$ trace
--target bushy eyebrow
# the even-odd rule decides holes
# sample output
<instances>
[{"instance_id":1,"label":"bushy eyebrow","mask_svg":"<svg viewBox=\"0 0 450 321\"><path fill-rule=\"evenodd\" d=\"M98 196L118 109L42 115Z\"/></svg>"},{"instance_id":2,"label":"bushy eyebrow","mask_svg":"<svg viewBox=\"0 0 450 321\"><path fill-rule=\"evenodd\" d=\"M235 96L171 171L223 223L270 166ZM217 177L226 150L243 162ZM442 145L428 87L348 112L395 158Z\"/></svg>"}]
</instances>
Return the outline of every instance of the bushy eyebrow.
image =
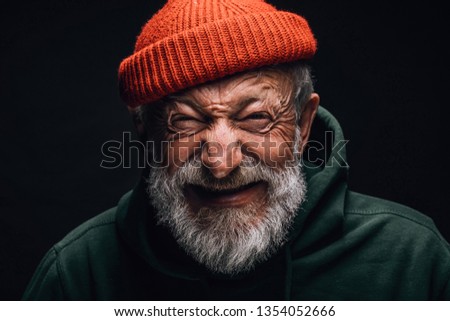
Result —
<instances>
[{"instance_id":1,"label":"bushy eyebrow","mask_svg":"<svg viewBox=\"0 0 450 321\"><path fill-rule=\"evenodd\" d=\"M239 112L247 106L255 102L260 100L259 98L253 97L249 97L243 100L237 105L237 109L239 110L235 111L238 113Z\"/></svg>"}]
</instances>

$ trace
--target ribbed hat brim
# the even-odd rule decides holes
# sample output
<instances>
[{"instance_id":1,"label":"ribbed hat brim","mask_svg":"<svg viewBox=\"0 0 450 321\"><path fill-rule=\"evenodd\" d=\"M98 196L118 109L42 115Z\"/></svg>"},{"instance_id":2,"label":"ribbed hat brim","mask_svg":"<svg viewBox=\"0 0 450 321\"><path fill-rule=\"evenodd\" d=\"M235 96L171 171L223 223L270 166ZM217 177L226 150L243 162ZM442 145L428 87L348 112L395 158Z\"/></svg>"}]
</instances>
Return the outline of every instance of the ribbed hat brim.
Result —
<instances>
[{"instance_id":1,"label":"ribbed hat brim","mask_svg":"<svg viewBox=\"0 0 450 321\"><path fill-rule=\"evenodd\" d=\"M316 50L316 41L306 20L300 16L289 12L275 11L242 15L207 23L163 39L146 47L123 60L119 68L119 84L121 97L130 108L155 101L165 96L199 84L218 79L228 75L272 64L312 58Z\"/></svg>"}]
</instances>

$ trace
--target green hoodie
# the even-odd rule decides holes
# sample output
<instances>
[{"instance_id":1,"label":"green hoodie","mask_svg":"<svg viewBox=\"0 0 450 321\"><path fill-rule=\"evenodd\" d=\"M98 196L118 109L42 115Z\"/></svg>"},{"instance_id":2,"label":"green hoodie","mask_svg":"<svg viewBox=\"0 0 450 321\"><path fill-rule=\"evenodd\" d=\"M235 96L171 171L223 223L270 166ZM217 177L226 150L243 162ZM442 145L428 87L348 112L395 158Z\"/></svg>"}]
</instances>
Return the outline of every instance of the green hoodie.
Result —
<instances>
[{"instance_id":1,"label":"green hoodie","mask_svg":"<svg viewBox=\"0 0 450 321\"><path fill-rule=\"evenodd\" d=\"M199 265L181 250L165 228L156 225L145 191L145 183L142 179L134 190L124 195L117 206L89 220L71 232L50 250L40 264L23 296L27 300L294 300L450 300L450 247L437 230L431 219L405 206L349 191L346 182L348 168L345 162L345 151L341 148L339 157L328 157L326 165L315 169L310 166L305 167L308 188L307 199L299 210L288 240L281 250L267 261L258 265L253 271L232 276L214 274ZM335 143L344 140L339 124L330 113L320 107L315 127L332 131Z\"/></svg>"}]
</instances>

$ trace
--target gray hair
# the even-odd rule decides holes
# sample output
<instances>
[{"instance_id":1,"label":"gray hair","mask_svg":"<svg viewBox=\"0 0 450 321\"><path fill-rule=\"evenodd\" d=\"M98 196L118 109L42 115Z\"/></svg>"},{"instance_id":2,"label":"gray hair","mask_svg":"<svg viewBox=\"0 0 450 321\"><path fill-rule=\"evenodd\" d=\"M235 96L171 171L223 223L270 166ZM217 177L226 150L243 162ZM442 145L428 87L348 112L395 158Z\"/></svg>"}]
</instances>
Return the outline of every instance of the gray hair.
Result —
<instances>
[{"instance_id":1,"label":"gray hair","mask_svg":"<svg viewBox=\"0 0 450 321\"><path fill-rule=\"evenodd\" d=\"M294 104L296 112L296 118L299 120L304 106L309 99L314 90L313 80L311 74L311 67L303 61L298 61L294 62L286 63L263 67L262 67L257 71L262 72L268 69L278 69L289 74L293 81L294 99ZM136 108L136 117L144 124L148 124L147 119L154 118L149 115L153 113L149 111L156 111L157 109L155 105L161 104L161 99L160 101L148 104L141 105Z\"/></svg>"},{"instance_id":2,"label":"gray hair","mask_svg":"<svg viewBox=\"0 0 450 321\"><path fill-rule=\"evenodd\" d=\"M310 98L311 95L314 91L314 86L311 74L311 67L303 62L294 62L296 63L291 63L284 66L293 78L295 94L294 99L294 103L296 110L297 120L300 119L301 113L303 108Z\"/></svg>"}]
</instances>

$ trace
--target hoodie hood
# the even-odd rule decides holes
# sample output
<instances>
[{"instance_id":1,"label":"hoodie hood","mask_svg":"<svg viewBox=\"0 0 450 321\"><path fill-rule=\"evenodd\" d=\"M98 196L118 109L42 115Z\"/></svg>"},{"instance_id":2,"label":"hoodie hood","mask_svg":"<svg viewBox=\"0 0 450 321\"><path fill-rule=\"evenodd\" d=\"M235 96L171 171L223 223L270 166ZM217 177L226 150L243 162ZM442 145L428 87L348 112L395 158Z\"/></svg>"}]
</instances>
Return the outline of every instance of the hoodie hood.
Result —
<instances>
[{"instance_id":1,"label":"hoodie hood","mask_svg":"<svg viewBox=\"0 0 450 321\"><path fill-rule=\"evenodd\" d=\"M300 208L289 239L289 243L294 245L296 250L305 251L317 242L322 240L334 229L338 228L343 220L345 194L347 190L348 167L345 146L347 141L337 120L324 107L320 107L313 125L313 130L308 146L303 155L303 167L307 183L307 190L306 199ZM321 208L324 204L332 203L334 210ZM333 198L333 202L326 201Z\"/></svg>"},{"instance_id":2,"label":"hoodie hood","mask_svg":"<svg viewBox=\"0 0 450 321\"><path fill-rule=\"evenodd\" d=\"M305 149L303 166L307 184L307 191L306 198L298 212L287 242L283 248L266 262L260 263L253 271L233 276L213 274L195 262L179 247L174 239L166 229L156 224L145 190L145 179L147 172L144 172L143 177L134 190L124 196L119 203L117 213L118 232L130 247L154 269L168 276L200 283L202 287L209 288L211 279L215 282L232 281L244 282L254 279L255 283L249 282L249 288L255 288L262 278L277 285L282 281L283 287L278 286L279 296L289 300L292 269L292 258L307 254L322 246L327 242L331 242L342 228L344 201L347 188L346 181L348 168L345 157L345 143L342 131L336 119L324 107L320 106L314 123L309 148ZM331 208L325 208L324 204L332 204ZM332 199L332 203L325 200Z\"/></svg>"}]
</instances>

